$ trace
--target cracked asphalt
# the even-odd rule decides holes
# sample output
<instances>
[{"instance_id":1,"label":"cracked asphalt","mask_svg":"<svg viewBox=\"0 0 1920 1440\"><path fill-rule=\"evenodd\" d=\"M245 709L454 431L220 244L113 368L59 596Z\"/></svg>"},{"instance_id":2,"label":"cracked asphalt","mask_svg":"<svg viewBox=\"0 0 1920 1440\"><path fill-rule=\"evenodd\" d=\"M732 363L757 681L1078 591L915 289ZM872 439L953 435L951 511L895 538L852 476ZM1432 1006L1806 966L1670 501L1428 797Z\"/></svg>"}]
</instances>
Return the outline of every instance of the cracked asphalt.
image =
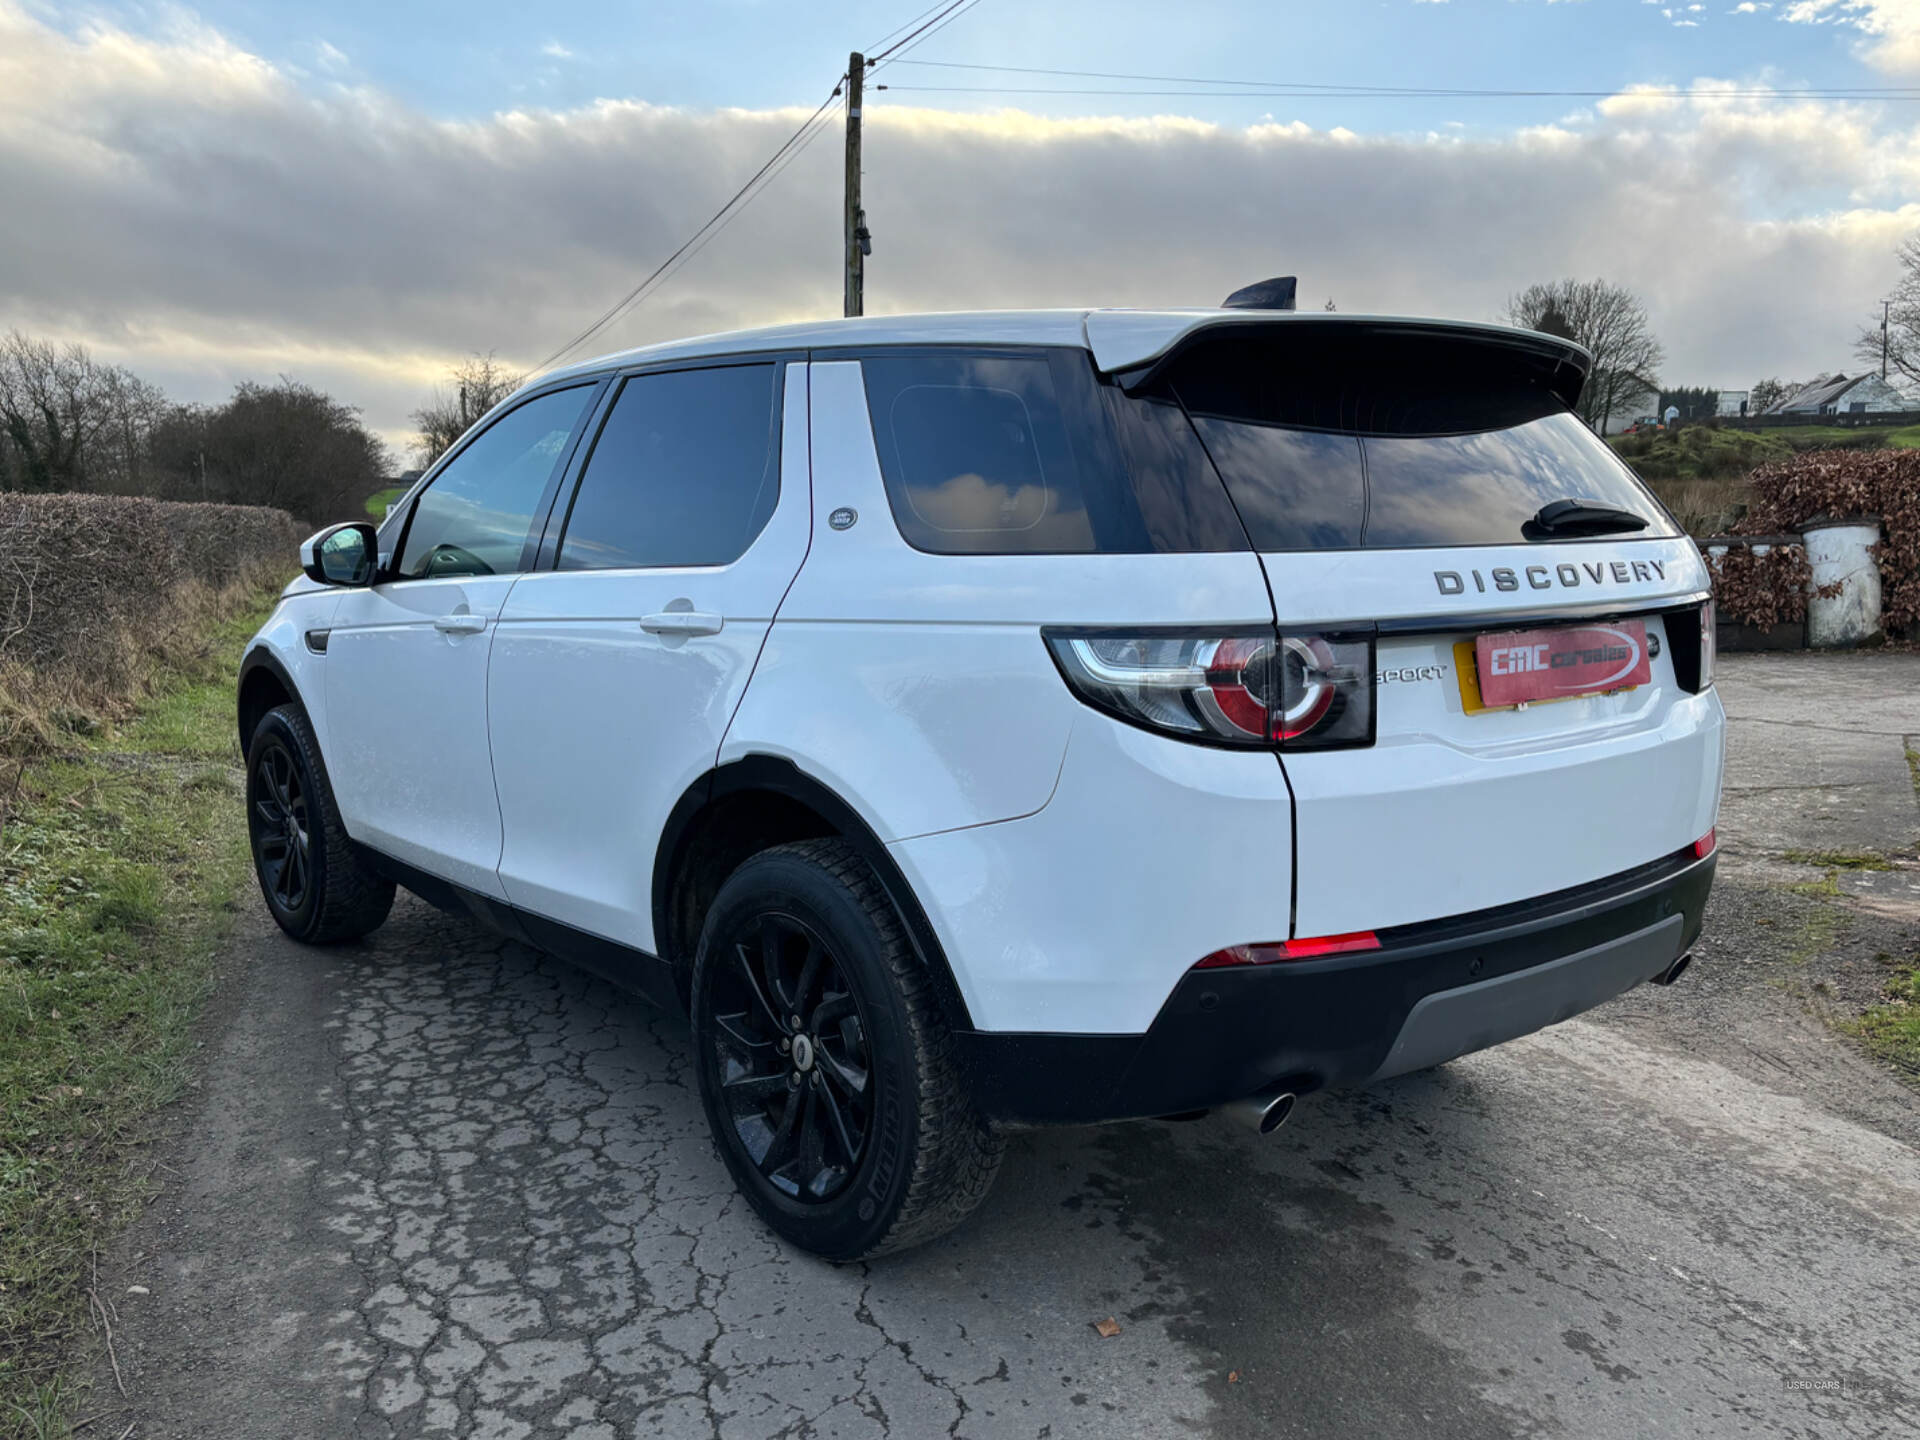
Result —
<instances>
[{"instance_id":1,"label":"cracked asphalt","mask_svg":"<svg viewBox=\"0 0 1920 1440\"><path fill-rule=\"evenodd\" d=\"M197 1096L164 1154L163 1194L101 1265L127 1401L103 1357L94 1393L100 1433L140 1437L931 1436L1882 1436L1920 1428L1920 1155L1913 1126L1853 1119L1798 1080L1772 1084L1717 1057L1710 1038L1666 1039L1647 1015L1687 1003L1687 986L1633 998L1641 1024L1589 1019L1359 1093L1313 1097L1264 1142L1220 1119L1020 1135L981 1214L943 1242L871 1265L834 1269L784 1247L737 1198L707 1137L682 1024L568 967L405 898L369 943L324 953L291 945L258 913L242 922ZM1820 1038L1835 1085L1911 1116L1914 1095Z\"/></svg>"}]
</instances>

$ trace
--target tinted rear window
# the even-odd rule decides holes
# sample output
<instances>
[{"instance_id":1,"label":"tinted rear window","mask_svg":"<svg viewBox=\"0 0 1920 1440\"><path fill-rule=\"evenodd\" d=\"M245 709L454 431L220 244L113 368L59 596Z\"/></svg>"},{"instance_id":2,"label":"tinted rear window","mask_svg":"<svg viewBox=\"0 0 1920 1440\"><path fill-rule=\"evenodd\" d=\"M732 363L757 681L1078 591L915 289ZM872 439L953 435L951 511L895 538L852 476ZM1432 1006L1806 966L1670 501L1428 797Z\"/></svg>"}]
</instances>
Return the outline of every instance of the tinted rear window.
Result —
<instances>
[{"instance_id":1,"label":"tinted rear window","mask_svg":"<svg viewBox=\"0 0 1920 1440\"><path fill-rule=\"evenodd\" d=\"M764 527L778 499L777 380L773 364L754 364L639 375L625 381L593 446L565 526L557 567L563 570L722 565L738 560Z\"/></svg>"},{"instance_id":2,"label":"tinted rear window","mask_svg":"<svg viewBox=\"0 0 1920 1440\"><path fill-rule=\"evenodd\" d=\"M921 550L947 554L1208 552L1248 549L1247 537L1184 414L1170 400L1125 402L1112 387L1099 384L1086 351L1062 350L988 353L947 349L882 353L862 361L870 413L891 510L904 539Z\"/></svg>"},{"instance_id":3,"label":"tinted rear window","mask_svg":"<svg viewBox=\"0 0 1920 1440\"><path fill-rule=\"evenodd\" d=\"M1262 551L1523 543L1535 538L1524 529L1544 504L1561 498L1591 501L1644 517L1648 526L1622 539L1676 534L1664 512L1611 450L1566 408L1541 361L1484 342L1435 336L1390 336L1362 329L1302 325L1292 334L1230 336L1205 342L1180 356L1156 384L1185 405L1257 548Z\"/></svg>"}]
</instances>

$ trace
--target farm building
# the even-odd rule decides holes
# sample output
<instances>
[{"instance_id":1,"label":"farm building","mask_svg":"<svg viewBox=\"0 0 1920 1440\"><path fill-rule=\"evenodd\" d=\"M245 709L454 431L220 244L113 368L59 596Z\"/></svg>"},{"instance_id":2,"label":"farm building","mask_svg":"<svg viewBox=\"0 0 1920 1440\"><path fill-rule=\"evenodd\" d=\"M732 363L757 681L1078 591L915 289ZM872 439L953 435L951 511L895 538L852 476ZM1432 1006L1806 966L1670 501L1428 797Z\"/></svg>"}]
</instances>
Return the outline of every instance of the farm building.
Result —
<instances>
[{"instance_id":1,"label":"farm building","mask_svg":"<svg viewBox=\"0 0 1920 1440\"><path fill-rule=\"evenodd\" d=\"M1786 396L1764 413L1771 415L1825 415L1894 413L1920 409L1920 402L1868 371L1851 379L1840 373L1819 377Z\"/></svg>"}]
</instances>

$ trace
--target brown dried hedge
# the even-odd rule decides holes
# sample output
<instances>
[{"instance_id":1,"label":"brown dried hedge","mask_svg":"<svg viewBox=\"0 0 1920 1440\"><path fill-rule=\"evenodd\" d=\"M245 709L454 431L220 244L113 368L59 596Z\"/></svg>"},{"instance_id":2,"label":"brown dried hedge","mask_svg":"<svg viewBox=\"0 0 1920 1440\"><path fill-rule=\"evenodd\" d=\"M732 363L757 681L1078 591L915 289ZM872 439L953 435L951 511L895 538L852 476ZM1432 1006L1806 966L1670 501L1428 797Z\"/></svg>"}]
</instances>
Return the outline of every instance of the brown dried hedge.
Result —
<instances>
[{"instance_id":1,"label":"brown dried hedge","mask_svg":"<svg viewBox=\"0 0 1920 1440\"><path fill-rule=\"evenodd\" d=\"M1781 623L1795 623L1805 620L1812 572L1804 547L1798 544L1773 544L1763 556L1737 543L1718 558L1707 555L1716 607L1721 620L1754 626L1764 630Z\"/></svg>"},{"instance_id":2,"label":"brown dried hedge","mask_svg":"<svg viewBox=\"0 0 1920 1440\"><path fill-rule=\"evenodd\" d=\"M157 664L203 642L223 599L291 576L303 527L278 509L77 494L30 495L0 492L0 752L51 739L50 727L68 710L77 716L109 714L138 693Z\"/></svg>"},{"instance_id":3,"label":"brown dried hedge","mask_svg":"<svg viewBox=\"0 0 1920 1440\"><path fill-rule=\"evenodd\" d=\"M1910 636L1920 631L1920 450L1886 450L1872 451L1817 451L1760 467L1749 478L1755 501L1737 528L1744 534L1765 534L1801 530L1807 522L1821 517L1842 518L1876 514L1882 520L1882 541L1874 553L1882 579L1882 623L1889 632Z\"/></svg>"}]
</instances>

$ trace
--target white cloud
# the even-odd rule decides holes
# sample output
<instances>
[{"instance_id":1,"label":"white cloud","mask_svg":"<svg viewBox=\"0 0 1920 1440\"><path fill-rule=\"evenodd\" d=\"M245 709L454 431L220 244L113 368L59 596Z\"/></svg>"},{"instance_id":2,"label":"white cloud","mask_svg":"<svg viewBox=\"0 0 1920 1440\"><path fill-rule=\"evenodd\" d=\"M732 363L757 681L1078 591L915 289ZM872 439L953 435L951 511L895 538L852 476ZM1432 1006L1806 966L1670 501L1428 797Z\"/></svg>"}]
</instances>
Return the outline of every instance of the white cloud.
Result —
<instances>
[{"instance_id":1,"label":"white cloud","mask_svg":"<svg viewBox=\"0 0 1920 1440\"><path fill-rule=\"evenodd\" d=\"M345 68L350 62L347 54L323 38L316 47L316 63L325 70L334 71Z\"/></svg>"},{"instance_id":2,"label":"white cloud","mask_svg":"<svg viewBox=\"0 0 1920 1440\"><path fill-rule=\"evenodd\" d=\"M1821 25L1832 24L1854 28L1864 35L1859 48L1864 58L1876 67L1892 73L1920 73L1920 0L1793 0L1781 10L1779 19L1792 23Z\"/></svg>"},{"instance_id":3,"label":"white cloud","mask_svg":"<svg viewBox=\"0 0 1920 1440\"><path fill-rule=\"evenodd\" d=\"M876 241L867 284L871 310L1067 304L1208 304L1255 276L1290 272L1353 309L1490 318L1513 289L1562 274L1606 275L1644 294L1670 354L1670 378L1725 385L1844 364L1854 327L1893 278L1895 245L1920 223L1920 130L1896 127L1872 107L1727 98L1728 78L1681 89L1640 88L1597 104L1591 116L1508 135L1385 136L1312 128L1289 115L1240 130L1183 117L1047 119L1016 111L964 114L876 104L868 112L866 201ZM98 24L67 35L0 1L0 326L80 339L183 393L211 399L240 377L294 373L363 406L377 428L396 431L443 363L475 349L530 364L577 330L685 239L792 130L805 110L693 112L625 100L444 122L370 88L304 90L286 74L202 27L147 38ZM838 314L840 295L840 150L831 131L659 295L604 337L605 348L753 323Z\"/></svg>"},{"instance_id":4,"label":"white cloud","mask_svg":"<svg viewBox=\"0 0 1920 1440\"><path fill-rule=\"evenodd\" d=\"M540 53L551 58L566 60L574 58L574 52L558 40L550 39L540 47Z\"/></svg>"}]
</instances>

